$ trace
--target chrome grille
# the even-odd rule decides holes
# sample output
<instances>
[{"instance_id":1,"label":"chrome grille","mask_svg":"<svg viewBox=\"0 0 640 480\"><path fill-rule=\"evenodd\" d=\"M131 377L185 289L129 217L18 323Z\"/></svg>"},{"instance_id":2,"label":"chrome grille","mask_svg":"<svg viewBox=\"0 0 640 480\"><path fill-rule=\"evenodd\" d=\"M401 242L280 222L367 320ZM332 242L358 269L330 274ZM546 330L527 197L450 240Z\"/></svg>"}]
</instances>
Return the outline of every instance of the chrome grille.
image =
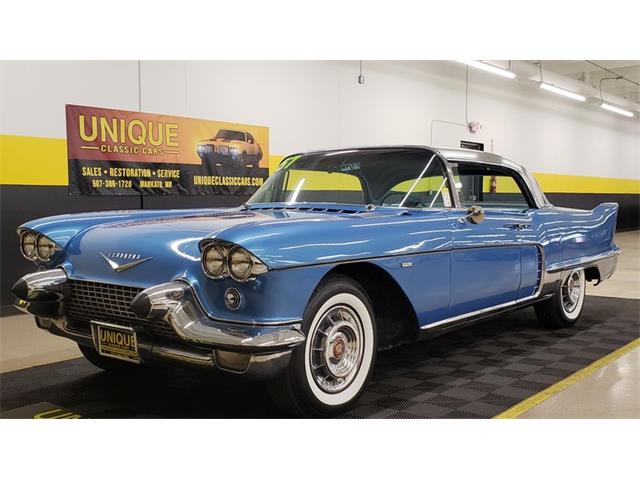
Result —
<instances>
[{"instance_id":1,"label":"chrome grille","mask_svg":"<svg viewBox=\"0 0 640 480\"><path fill-rule=\"evenodd\" d=\"M67 319L74 324L87 324L91 321L98 321L145 328L152 333L164 336L176 338L177 336L171 327L164 320L151 320L138 318L133 312L130 307L134 297L144 289L133 287L79 280L68 280L71 291L70 299L67 305Z\"/></svg>"}]
</instances>

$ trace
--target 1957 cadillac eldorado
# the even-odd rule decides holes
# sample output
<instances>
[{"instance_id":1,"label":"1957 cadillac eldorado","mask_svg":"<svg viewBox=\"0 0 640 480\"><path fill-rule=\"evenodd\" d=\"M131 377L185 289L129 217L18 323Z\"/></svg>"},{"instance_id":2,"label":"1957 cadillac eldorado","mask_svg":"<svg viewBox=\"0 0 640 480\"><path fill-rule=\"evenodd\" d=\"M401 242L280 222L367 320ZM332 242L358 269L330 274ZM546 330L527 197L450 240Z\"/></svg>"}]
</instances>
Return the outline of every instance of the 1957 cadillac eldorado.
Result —
<instances>
[{"instance_id":1,"label":"1957 cadillac eldorado","mask_svg":"<svg viewBox=\"0 0 640 480\"><path fill-rule=\"evenodd\" d=\"M84 356L98 367L124 374L147 363L174 362L187 366L208 367L267 380L275 399L300 415L330 415L345 410L357 400L373 370L377 351L466 325L502 311L533 305L542 324L554 328L574 325L583 309L586 281L601 283L615 271L619 249L613 242L618 204L604 203L589 211L552 207L528 170L497 155L482 152L412 146L317 151L289 156L245 205L232 209L118 211L55 216L29 222L18 228L22 254L39 267L13 286L19 308L34 315L39 327L77 342Z\"/></svg>"}]
</instances>

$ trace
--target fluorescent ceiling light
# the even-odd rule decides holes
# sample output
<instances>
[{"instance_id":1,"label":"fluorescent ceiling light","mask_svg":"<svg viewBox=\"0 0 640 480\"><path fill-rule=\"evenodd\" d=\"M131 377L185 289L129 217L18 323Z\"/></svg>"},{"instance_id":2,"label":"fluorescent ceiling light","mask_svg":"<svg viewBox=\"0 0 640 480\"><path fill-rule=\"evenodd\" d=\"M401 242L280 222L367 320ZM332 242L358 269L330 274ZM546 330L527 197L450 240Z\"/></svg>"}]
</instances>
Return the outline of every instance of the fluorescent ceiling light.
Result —
<instances>
[{"instance_id":1,"label":"fluorescent ceiling light","mask_svg":"<svg viewBox=\"0 0 640 480\"><path fill-rule=\"evenodd\" d=\"M628 111L614 106L603 102L600 106L602 108L618 114L623 115L627 117L632 117L634 116L633 112Z\"/></svg>"},{"instance_id":2,"label":"fluorescent ceiling light","mask_svg":"<svg viewBox=\"0 0 640 480\"><path fill-rule=\"evenodd\" d=\"M508 78L512 79L516 77L516 74L511 71L485 63L480 61L472 60L458 60L458 62L492 73Z\"/></svg>"},{"instance_id":3,"label":"fluorescent ceiling light","mask_svg":"<svg viewBox=\"0 0 640 480\"><path fill-rule=\"evenodd\" d=\"M575 93L568 90L563 89L547 83L542 82L539 86L543 89L547 90L551 92L571 98L578 101L585 101L586 97Z\"/></svg>"}]
</instances>

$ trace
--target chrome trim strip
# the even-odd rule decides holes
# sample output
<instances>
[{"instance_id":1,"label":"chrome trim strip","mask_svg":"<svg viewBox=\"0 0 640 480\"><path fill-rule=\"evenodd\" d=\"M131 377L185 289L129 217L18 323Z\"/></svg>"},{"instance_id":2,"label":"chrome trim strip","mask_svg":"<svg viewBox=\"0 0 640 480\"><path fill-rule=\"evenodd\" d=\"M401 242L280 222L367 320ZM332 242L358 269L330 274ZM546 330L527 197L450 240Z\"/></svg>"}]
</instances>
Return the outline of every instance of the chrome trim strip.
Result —
<instances>
[{"instance_id":1,"label":"chrome trim strip","mask_svg":"<svg viewBox=\"0 0 640 480\"><path fill-rule=\"evenodd\" d=\"M201 366L214 367L213 354L201 354L173 347L169 347L153 345L150 350L152 354L160 357L182 363L187 363Z\"/></svg>"},{"instance_id":2,"label":"chrome trim strip","mask_svg":"<svg viewBox=\"0 0 640 480\"><path fill-rule=\"evenodd\" d=\"M427 330L441 325L450 323L458 321L463 319L480 315L511 306L517 305L519 303L516 301L510 301L505 303L490 307L485 308L445 319L432 323L427 324L421 327L421 330Z\"/></svg>"},{"instance_id":3,"label":"chrome trim strip","mask_svg":"<svg viewBox=\"0 0 640 480\"><path fill-rule=\"evenodd\" d=\"M426 255L456 251L478 249L514 247L518 247L524 245L533 245L531 244L524 244L518 241L510 243L485 245L464 246L455 248L449 247L437 250L433 250L418 252L413 252L363 257L345 260L310 263L297 265L273 268L269 271L281 271L293 269L331 265L340 265L344 264L375 260L398 258L408 256ZM540 244L532 244L538 246Z\"/></svg>"},{"instance_id":4,"label":"chrome trim strip","mask_svg":"<svg viewBox=\"0 0 640 480\"><path fill-rule=\"evenodd\" d=\"M596 255L588 256L561 262L558 262L549 266L546 271L548 273L552 273L564 270L572 269L577 267L586 266L596 262L610 258L619 255L621 251L620 247L615 246L615 248L608 252L604 252Z\"/></svg>"}]
</instances>

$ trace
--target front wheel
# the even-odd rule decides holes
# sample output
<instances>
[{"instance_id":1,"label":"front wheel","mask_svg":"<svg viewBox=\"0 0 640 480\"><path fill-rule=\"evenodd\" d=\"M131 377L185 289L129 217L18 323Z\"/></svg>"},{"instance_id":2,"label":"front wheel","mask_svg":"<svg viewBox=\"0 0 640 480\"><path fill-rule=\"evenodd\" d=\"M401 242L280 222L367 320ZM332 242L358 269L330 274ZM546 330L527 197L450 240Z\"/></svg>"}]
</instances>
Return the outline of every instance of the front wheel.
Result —
<instances>
[{"instance_id":1,"label":"front wheel","mask_svg":"<svg viewBox=\"0 0 640 480\"><path fill-rule=\"evenodd\" d=\"M288 369L268 386L273 400L297 416L328 416L343 412L353 406L362 392L373 370L376 352L376 327L370 300L360 285L349 277L332 273L318 286L305 312L302 327L307 340L294 351Z\"/></svg>"},{"instance_id":2,"label":"front wheel","mask_svg":"<svg viewBox=\"0 0 640 480\"><path fill-rule=\"evenodd\" d=\"M537 318L544 326L555 328L567 327L576 323L582 311L586 290L586 280L584 270L577 269L570 272L561 284L555 294L549 299L535 304L534 307Z\"/></svg>"}]
</instances>

